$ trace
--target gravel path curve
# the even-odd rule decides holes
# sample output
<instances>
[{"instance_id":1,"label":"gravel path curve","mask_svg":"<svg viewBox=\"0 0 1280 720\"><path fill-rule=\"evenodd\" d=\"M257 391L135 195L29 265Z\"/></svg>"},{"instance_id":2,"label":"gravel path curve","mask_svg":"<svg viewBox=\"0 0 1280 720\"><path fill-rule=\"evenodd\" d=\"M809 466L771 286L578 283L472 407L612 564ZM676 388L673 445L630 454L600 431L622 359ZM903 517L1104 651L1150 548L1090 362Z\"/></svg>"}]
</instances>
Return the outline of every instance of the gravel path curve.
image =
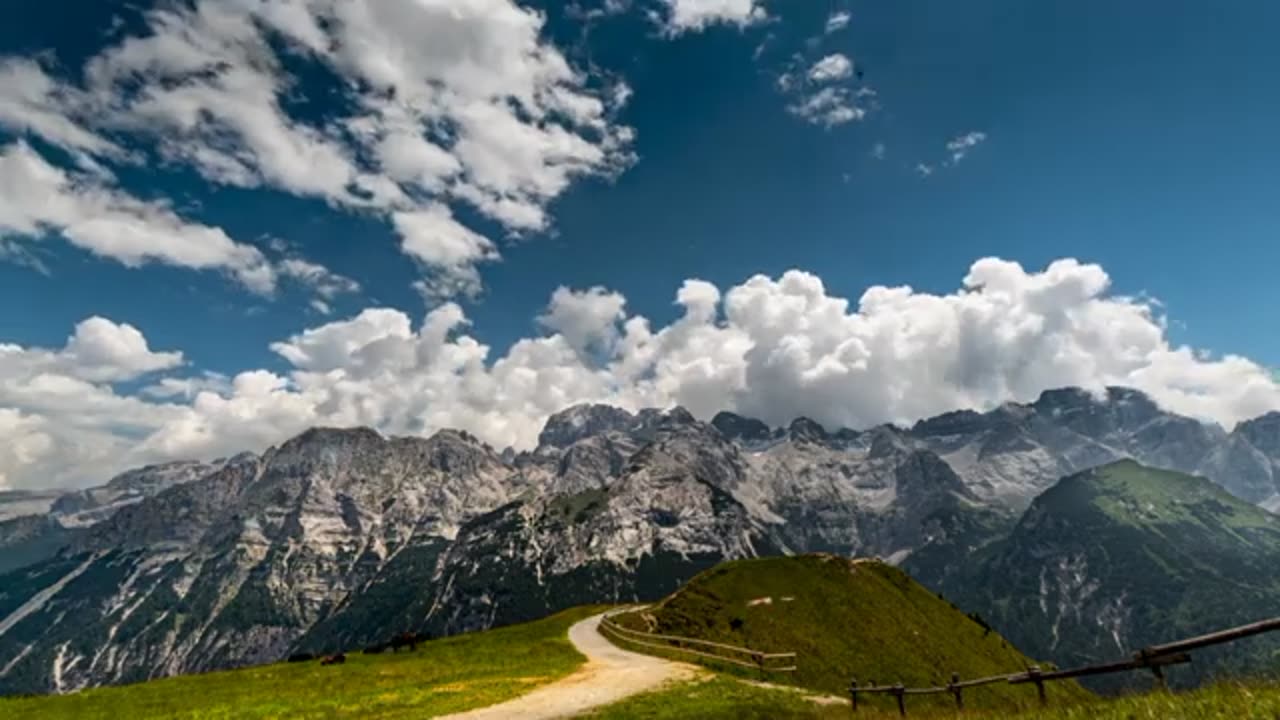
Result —
<instances>
[{"instance_id":1,"label":"gravel path curve","mask_svg":"<svg viewBox=\"0 0 1280 720\"><path fill-rule=\"evenodd\" d=\"M632 695L655 689L669 682L692 680L704 672L694 666L627 651L614 645L599 633L599 624L605 614L601 613L576 623L569 629L568 637L577 650L589 659L585 664L568 676L509 701L483 708L446 716L441 720L540 720L569 717L594 708L614 703Z\"/></svg>"}]
</instances>

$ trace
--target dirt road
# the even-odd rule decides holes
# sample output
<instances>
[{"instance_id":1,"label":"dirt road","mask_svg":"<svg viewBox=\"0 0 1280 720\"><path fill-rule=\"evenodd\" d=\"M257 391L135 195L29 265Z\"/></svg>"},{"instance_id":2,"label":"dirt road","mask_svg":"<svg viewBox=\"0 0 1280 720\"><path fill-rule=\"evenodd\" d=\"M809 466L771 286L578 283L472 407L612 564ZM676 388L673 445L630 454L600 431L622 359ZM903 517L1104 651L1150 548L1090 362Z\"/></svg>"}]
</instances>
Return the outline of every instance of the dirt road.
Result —
<instances>
[{"instance_id":1,"label":"dirt road","mask_svg":"<svg viewBox=\"0 0 1280 720\"><path fill-rule=\"evenodd\" d=\"M568 635L571 642L589 661L567 677L534 690L525 695L503 703L462 713L446 716L441 720L540 720L569 717L593 708L613 703L635 694L655 689L667 682L693 679L703 672L694 666L622 650L605 639L598 630L602 614L585 619L571 626Z\"/></svg>"}]
</instances>

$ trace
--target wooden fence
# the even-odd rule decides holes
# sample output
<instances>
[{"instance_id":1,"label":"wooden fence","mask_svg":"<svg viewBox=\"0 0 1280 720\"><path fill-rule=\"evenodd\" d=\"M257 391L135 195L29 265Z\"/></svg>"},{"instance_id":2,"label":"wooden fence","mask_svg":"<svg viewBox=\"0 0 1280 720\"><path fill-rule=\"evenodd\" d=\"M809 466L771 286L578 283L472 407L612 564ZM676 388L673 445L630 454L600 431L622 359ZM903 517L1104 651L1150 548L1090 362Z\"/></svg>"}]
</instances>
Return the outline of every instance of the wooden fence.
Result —
<instances>
[{"instance_id":1,"label":"wooden fence","mask_svg":"<svg viewBox=\"0 0 1280 720\"><path fill-rule=\"evenodd\" d=\"M1163 667L1190 662L1189 651L1220 644L1255 635L1280 629L1280 617L1170 643L1142 648L1127 659L1063 670L1044 672L1036 665L1021 672L962 681L956 673L951 674L951 682L944 686L909 688L902 684L859 686L856 679L851 681L849 691L853 710L857 712L859 694L887 694L895 697L900 715L906 716L905 696L951 693L958 709L963 709L963 690L970 688L997 683L1020 684L1035 684L1040 704L1048 704L1045 683L1082 677L1142 669L1150 670L1160 686L1164 686Z\"/></svg>"},{"instance_id":2,"label":"wooden fence","mask_svg":"<svg viewBox=\"0 0 1280 720\"><path fill-rule=\"evenodd\" d=\"M751 669L764 673L775 672L795 672L796 652L774 652L768 653L748 648L685 637L637 631L619 625L607 615L601 619L600 628L615 640L652 649L663 650Z\"/></svg>"}]
</instances>

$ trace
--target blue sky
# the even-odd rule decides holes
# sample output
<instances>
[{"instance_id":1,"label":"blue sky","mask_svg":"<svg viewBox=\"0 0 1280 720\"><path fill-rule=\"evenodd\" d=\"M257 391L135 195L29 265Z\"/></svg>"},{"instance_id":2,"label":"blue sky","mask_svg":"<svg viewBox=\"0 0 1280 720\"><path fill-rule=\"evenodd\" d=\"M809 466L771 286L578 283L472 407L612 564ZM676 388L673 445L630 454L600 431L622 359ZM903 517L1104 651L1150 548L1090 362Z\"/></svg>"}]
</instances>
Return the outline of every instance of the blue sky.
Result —
<instances>
[{"instance_id":1,"label":"blue sky","mask_svg":"<svg viewBox=\"0 0 1280 720\"><path fill-rule=\"evenodd\" d=\"M393 2L415 56L380 77L354 40L387 31L373 20L312 26L307 20L338 17L324 0L236 0L220 6L245 24L200 23L200 4L68 1L12 4L0 33L0 55L11 65L0 98L0 142L66 174L76 208L40 218L0 203L0 341L65 369L79 362L67 341L79 322L96 315L145 335L145 354L110 351L119 370L66 371L132 413L163 404L165 421L94 425L95 436L49 433L67 407L19 391L0 398L14 426L45 437L7 463L11 484L29 476L55 448L73 444L91 459L148 441L143 459L270 443L308 421L365 421L388 431L428 432L447 421L517 445L531 432L494 419L518 415L532 428L556 402L592 399L683 404L811 414L834 424L897 420L959 404L986 405L1065 382L1132 382L1180 410L1226 423L1272 406L1269 369L1280 364L1280 339L1269 331L1280 255L1276 125L1279 9L1271 3L786 2L667 0L515 6L507 0L472 1L473 35L429 36L443 0ZM820 277L824 298L848 298L852 314L867 287L909 285L919 297L954 298L975 261L991 256L1021 264L1031 284L1093 281L1040 274L1055 260L1073 258L1111 282L1089 301L1127 307L1125 297L1156 298L1155 318L1129 338L1109 315L1071 315L1072 340L1044 339L1057 364L1077 351L1102 356L1094 338L1106 334L1115 358L1079 375L1016 369L992 378L963 366L967 359L899 381L905 389L940 382L938 391L895 390L884 413L860 406L877 398L849 396L842 407L776 406L755 386L755 366L707 364L706 377L734 376L729 385L664 376L679 354L623 379L625 319L643 315L655 334L691 311L673 300L686 279L704 280L725 293L758 273L778 284L791 268ZM509 404L390 411L367 397L340 413L331 394L283 423L261 408L246 412L262 431L228 437L200 408L194 384L178 395L143 392L163 379L214 378L205 390L234 405L230 379L248 370L274 373L289 404L310 391L297 371L357 373L350 363L299 361L302 333L379 308L401 311L416 333L425 313L453 304L469 321L453 329L490 346L489 366L520 340L560 335L596 385L556 379ZM393 108L417 91L440 115L412 121L410 131L462 159L458 169L390 200L364 203L296 150L275 156L232 117L181 130L178 94L147 108L137 98L215 80L239 62L262 97L236 91L245 118L275 101L289 132L338 149L358 172L385 182L395 166L341 123L376 107L376 133L391 133ZM478 154L466 156L460 142L482 134L444 89L478 94L492 81L488 110L515 106L507 91L559 89L598 108L569 111L547 99L510 113L516 127L564 128L581 143L549 150L513 131L475 142ZM91 224L101 214L164 227L140 264ZM247 40L261 44L199 74L179 73L183 52ZM1250 359L1244 381L1226 366L1146 359L1186 344L1207 362L1231 353ZM11 167L0 186L27 208L45 193ZM828 88L854 117L827 118L797 110ZM163 36L174 42L144 61L121 51L134 39ZM492 47L527 41L536 73ZM545 308L561 285L582 301L561 315ZM837 78L816 80L816 63L837 56L849 62ZM393 218L430 209L430 224L408 232ZM511 200L519 216L484 209L474 197ZM324 51L305 47L308 30L333 33ZM215 261L202 249L211 232L225 240ZM34 359L5 379L31 385ZM986 342L961 322L959 347ZM367 334L338 342L351 361ZM386 77L401 78L391 96L371 88ZM932 327L904 310L897 327ZM83 469L59 466L54 473L75 484ZM189 245L166 248L176 222ZM734 326L726 304L708 322ZM181 352L181 362L155 360L160 352ZM82 134L56 133L64 120Z\"/></svg>"}]
</instances>

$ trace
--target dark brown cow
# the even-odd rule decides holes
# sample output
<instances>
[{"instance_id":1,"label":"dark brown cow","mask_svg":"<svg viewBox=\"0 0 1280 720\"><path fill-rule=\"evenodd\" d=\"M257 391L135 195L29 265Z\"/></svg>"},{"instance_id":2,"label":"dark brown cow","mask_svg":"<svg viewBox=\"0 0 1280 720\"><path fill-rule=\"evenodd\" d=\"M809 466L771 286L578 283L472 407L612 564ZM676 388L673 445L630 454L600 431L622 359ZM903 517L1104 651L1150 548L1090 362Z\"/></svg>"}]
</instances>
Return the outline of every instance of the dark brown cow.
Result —
<instances>
[{"instance_id":1,"label":"dark brown cow","mask_svg":"<svg viewBox=\"0 0 1280 720\"><path fill-rule=\"evenodd\" d=\"M341 664L345 663L346 658L344 652L326 656L319 662L323 666Z\"/></svg>"},{"instance_id":2,"label":"dark brown cow","mask_svg":"<svg viewBox=\"0 0 1280 720\"><path fill-rule=\"evenodd\" d=\"M416 646L421 639L417 634L409 632L404 632L395 636L387 645L396 653L401 647L407 647L411 652L416 650Z\"/></svg>"}]
</instances>

